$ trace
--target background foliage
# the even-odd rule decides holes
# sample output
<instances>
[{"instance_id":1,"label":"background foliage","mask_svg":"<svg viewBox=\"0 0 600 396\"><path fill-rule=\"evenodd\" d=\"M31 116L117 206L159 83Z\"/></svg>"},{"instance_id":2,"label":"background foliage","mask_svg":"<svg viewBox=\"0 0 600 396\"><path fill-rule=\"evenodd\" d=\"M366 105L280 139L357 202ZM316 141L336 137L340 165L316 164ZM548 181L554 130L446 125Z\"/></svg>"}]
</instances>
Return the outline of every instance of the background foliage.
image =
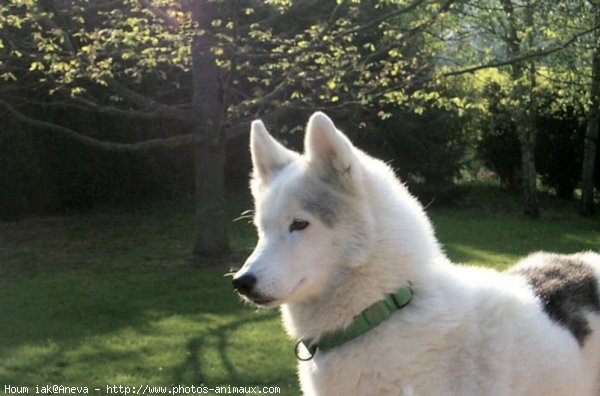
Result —
<instances>
[{"instance_id":1,"label":"background foliage","mask_svg":"<svg viewBox=\"0 0 600 396\"><path fill-rule=\"evenodd\" d=\"M515 191L523 187L523 153L529 151L535 158L537 185L569 198L578 190L591 105L592 57L598 30L592 1L536 3L525 0L466 1L384 0L351 1L159 0L10 0L0 5L0 116L5 126L1 132L0 215L5 219L56 211L79 210L142 200L191 196L201 181L193 164L198 155L192 143L224 131L226 164L222 178L230 190L245 186L248 167L246 134L249 120L262 116L277 136L294 144L307 116L316 109L327 110L343 129L372 154L390 160L400 175L424 201L446 202L458 198L455 185L467 175L478 175L483 166L492 170L504 186ZM214 118L206 121L218 132L197 131L199 107L214 101ZM213 64L219 91L202 91L204 74ZM524 133L533 141L527 146ZM213 59L203 64L198 59Z\"/></svg>"}]
</instances>

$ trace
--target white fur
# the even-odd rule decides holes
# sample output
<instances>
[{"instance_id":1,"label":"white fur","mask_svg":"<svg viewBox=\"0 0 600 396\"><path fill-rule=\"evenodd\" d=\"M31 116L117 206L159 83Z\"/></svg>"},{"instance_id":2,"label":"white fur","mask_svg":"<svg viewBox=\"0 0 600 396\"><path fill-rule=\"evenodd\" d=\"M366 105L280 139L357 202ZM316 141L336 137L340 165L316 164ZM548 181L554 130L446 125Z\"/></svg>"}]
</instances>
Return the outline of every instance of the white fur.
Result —
<instances>
[{"instance_id":1,"label":"white fur","mask_svg":"<svg viewBox=\"0 0 600 396\"><path fill-rule=\"evenodd\" d=\"M569 332L548 318L524 278L487 269L458 266L450 263L439 246L430 223L420 204L410 195L388 166L355 148L324 113L314 113L308 124L303 156L293 152L274 141L260 122L253 123L251 145L255 173L251 185L256 206L255 220L260 238L256 248L236 277L251 274L256 277L255 294L249 299L271 307L280 306L286 330L292 338L313 338L348 325L354 316L384 296L411 281L415 292L413 302L371 331L343 345L326 352L318 351L312 360L299 363L300 382L305 395L425 395L511 395L600 395L600 317L590 314L592 333L581 348ZM325 224L314 214L304 208L299 198L308 185L322 189L340 202L334 224ZM600 274L600 255L588 253L580 256ZM290 231L290 224L295 220L309 221L305 230ZM539 254L529 258L522 266L544 261L546 256Z\"/></svg>"}]
</instances>

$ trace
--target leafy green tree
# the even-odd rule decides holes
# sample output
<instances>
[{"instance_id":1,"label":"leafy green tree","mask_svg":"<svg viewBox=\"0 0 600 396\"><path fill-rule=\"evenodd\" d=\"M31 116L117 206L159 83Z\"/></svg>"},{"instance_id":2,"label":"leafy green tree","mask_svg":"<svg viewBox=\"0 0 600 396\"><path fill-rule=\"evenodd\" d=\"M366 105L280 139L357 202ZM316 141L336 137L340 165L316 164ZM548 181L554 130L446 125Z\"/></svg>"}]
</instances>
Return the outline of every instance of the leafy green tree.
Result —
<instances>
[{"instance_id":1,"label":"leafy green tree","mask_svg":"<svg viewBox=\"0 0 600 396\"><path fill-rule=\"evenodd\" d=\"M530 0L465 1L445 0L265 0L5 0L0 6L0 107L14 120L36 129L57 134L97 149L130 152L188 146L194 147L197 236L194 251L199 254L214 254L228 250L224 201L224 177L226 141L247 131L248 121L261 116L268 122L280 115L317 109L342 112L371 111L383 119L389 118L394 105L419 114L434 105L459 114L477 106L442 89L450 78L488 68L501 68L510 78L510 97L504 101L519 130L528 213L537 214L535 195L534 126L535 98L541 69L551 66L549 59L598 29L597 25L581 27L586 18L577 18L575 26L563 23L573 16L574 9L553 3L535 3ZM93 112L135 119L171 121L176 130L163 136L136 140L124 131L121 139L112 140L90 134L75 123L50 116L56 109Z\"/></svg>"},{"instance_id":2,"label":"leafy green tree","mask_svg":"<svg viewBox=\"0 0 600 396\"><path fill-rule=\"evenodd\" d=\"M199 254L215 254L228 249L224 203L224 169L226 141L237 134L246 132L248 120L263 115L267 119L289 109L347 109L353 106L376 109L383 104L409 104L419 111L419 103L426 102L431 88L423 83L430 80L433 58L440 42L429 35L451 10L455 0L369 1L304 1L201 0L176 2L168 0L9 0L0 4L0 78L3 82L0 92L0 107L14 119L31 127L58 134L98 149L129 152L192 145L195 151L197 236L194 251ZM169 119L182 130L159 138L132 141L125 133L117 142L89 135L67 121L59 122L46 115L57 108L96 112L137 119Z\"/></svg>"},{"instance_id":3,"label":"leafy green tree","mask_svg":"<svg viewBox=\"0 0 600 396\"><path fill-rule=\"evenodd\" d=\"M537 174L534 148L537 134L544 132L536 130L537 93L542 86L552 86L571 95L563 94L565 106L574 100L580 92L566 77L571 79L585 69L577 59L585 59L587 53L580 43L586 42L599 25L588 23L591 9L584 1L566 2L533 2L529 0L512 0L482 1L475 0L461 3L456 9L456 31L449 36L456 41L449 47L448 56L458 66L447 66L440 75L453 76L468 73L476 73L483 69L496 68L509 79L500 80L510 94L501 102L513 119L520 145L521 159L521 177L525 200L524 213L535 218L539 212L535 191Z\"/></svg>"}]
</instances>

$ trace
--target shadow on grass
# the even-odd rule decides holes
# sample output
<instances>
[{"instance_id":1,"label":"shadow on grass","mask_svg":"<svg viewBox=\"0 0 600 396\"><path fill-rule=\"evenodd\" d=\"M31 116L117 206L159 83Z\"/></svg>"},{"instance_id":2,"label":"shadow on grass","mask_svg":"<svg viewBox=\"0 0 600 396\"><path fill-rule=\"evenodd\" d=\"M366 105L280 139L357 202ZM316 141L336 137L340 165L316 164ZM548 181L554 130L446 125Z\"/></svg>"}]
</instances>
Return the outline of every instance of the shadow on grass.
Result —
<instances>
[{"instance_id":1,"label":"shadow on grass","mask_svg":"<svg viewBox=\"0 0 600 396\"><path fill-rule=\"evenodd\" d=\"M233 333L242 327L251 324L256 324L274 319L278 315L273 312L266 315L256 316L234 320L212 330L207 334L190 338L187 342L188 355L183 363L173 369L173 384L198 384L221 385L219 384L209 384L212 379L207 372L211 365L219 364L224 367L226 374L226 381L231 385L243 386L259 384L266 385L249 372L241 372L239 362L233 359L242 359L251 353L250 349L253 345L247 345L248 350L237 350L232 353L227 349L232 347L231 340ZM219 361L208 362L204 360L206 349L216 349ZM217 340L214 343L210 341L211 337ZM265 343L255 344L265 346Z\"/></svg>"},{"instance_id":2,"label":"shadow on grass","mask_svg":"<svg viewBox=\"0 0 600 396\"><path fill-rule=\"evenodd\" d=\"M246 352L229 350L235 357L229 356L226 351L230 342L229 337L241 327L270 321L278 324L275 312L254 314L233 294L228 280L223 277L224 270L211 268L201 270L185 267L167 269L146 268L145 272L105 273L90 272L46 274L40 277L0 280L0 316L3 322L0 328L0 383L23 384L64 381L82 384L87 377L101 382L134 379L162 383L181 380L193 384L218 377L227 382L234 380L251 380L249 373L245 376L238 371L235 360ZM245 343L260 342L260 337L252 334ZM217 373L208 373L204 365L218 368ZM205 350L210 343L210 351Z\"/></svg>"},{"instance_id":3,"label":"shadow on grass","mask_svg":"<svg viewBox=\"0 0 600 396\"><path fill-rule=\"evenodd\" d=\"M244 253L235 255L213 267L196 268L188 265L187 255L193 239L193 214L187 207L137 213L96 213L63 217L32 219L14 223L0 223L0 384L32 385L47 383L60 383L77 385L128 384L144 383L166 385L177 383L269 383L291 384L295 388L294 361L290 351L282 358L282 351L289 346L275 312L254 312L243 305L232 291L229 279L222 276L232 267L242 266ZM247 224L234 223L231 242L237 251L254 244L254 230ZM276 350L274 359L264 355ZM245 198L237 206L244 207L247 203ZM261 349L266 341L273 344Z\"/></svg>"}]
</instances>

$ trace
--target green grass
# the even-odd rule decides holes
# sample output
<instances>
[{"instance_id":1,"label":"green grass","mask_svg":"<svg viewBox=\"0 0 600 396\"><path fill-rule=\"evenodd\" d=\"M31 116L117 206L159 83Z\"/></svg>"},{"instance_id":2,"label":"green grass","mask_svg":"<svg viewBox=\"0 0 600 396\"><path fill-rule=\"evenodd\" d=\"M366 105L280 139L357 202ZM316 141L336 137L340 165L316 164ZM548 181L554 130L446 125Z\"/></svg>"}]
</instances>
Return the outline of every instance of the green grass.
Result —
<instances>
[{"instance_id":1,"label":"green grass","mask_svg":"<svg viewBox=\"0 0 600 396\"><path fill-rule=\"evenodd\" d=\"M291 341L286 338L277 313L244 306L231 290L229 279L223 276L230 268L241 265L243 252L212 267L190 265L189 254L193 238L193 211L190 205L178 203L141 209L33 219L12 223L0 223L0 393L6 385L66 384L103 388L107 385L239 385L280 386L284 395L299 395ZM600 225L598 221L578 218L575 204L548 199L543 205L551 209L538 221L525 220L518 215L518 203L510 196L483 189L465 199L469 206L442 209L433 207L429 210L439 236L451 258L464 263L502 268L528 252L541 249L569 252L600 247ZM254 229L243 220L231 224L232 245L240 252L254 245ZM231 202L232 218L249 206L246 196L238 196Z\"/></svg>"},{"instance_id":2,"label":"green grass","mask_svg":"<svg viewBox=\"0 0 600 396\"><path fill-rule=\"evenodd\" d=\"M232 291L229 279L224 277L230 266L240 266L239 262L227 260L214 267L193 267L188 260L193 237L193 211L188 207L154 208L133 213L107 213L28 220L0 225L0 393L5 385L68 384L93 387L114 384L130 386L149 385L240 385L280 386L288 396L297 394L294 360L276 312L258 311L243 305ZM246 243L252 232L251 226L236 224L232 232L237 248Z\"/></svg>"}]
</instances>

